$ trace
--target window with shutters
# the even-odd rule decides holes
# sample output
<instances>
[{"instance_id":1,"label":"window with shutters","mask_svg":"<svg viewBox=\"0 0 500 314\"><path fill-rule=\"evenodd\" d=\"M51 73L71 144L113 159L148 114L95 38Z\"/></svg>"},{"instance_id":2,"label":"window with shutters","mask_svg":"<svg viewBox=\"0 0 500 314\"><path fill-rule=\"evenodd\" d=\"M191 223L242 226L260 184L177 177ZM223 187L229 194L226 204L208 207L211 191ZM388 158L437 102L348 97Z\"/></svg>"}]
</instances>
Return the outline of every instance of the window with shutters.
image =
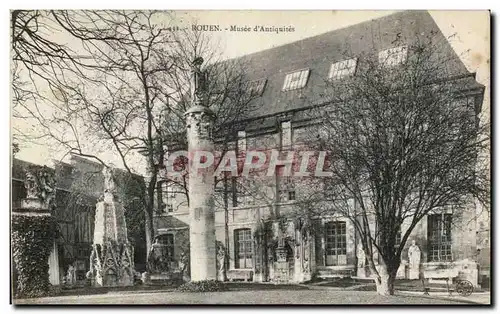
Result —
<instances>
[{"instance_id":1,"label":"window with shutters","mask_svg":"<svg viewBox=\"0 0 500 314\"><path fill-rule=\"evenodd\" d=\"M248 228L244 229L238 229L234 231L235 251L235 269L245 269L252 268L252 244L251 229Z\"/></svg>"},{"instance_id":2,"label":"window with shutters","mask_svg":"<svg viewBox=\"0 0 500 314\"><path fill-rule=\"evenodd\" d=\"M331 222L325 223L325 256L326 266L347 265L346 244L346 222L335 221L337 222Z\"/></svg>"},{"instance_id":3,"label":"window with shutters","mask_svg":"<svg viewBox=\"0 0 500 314\"><path fill-rule=\"evenodd\" d=\"M285 76L285 80L283 86L282 91L288 91L302 88L306 86L309 75L310 70L308 69L302 69L304 70L300 70L290 73L289 73Z\"/></svg>"},{"instance_id":4,"label":"window with shutters","mask_svg":"<svg viewBox=\"0 0 500 314\"><path fill-rule=\"evenodd\" d=\"M384 50L379 52L379 63L384 66L389 67L398 65L406 62L407 58L407 46L398 46L400 47L396 47Z\"/></svg>"},{"instance_id":5,"label":"window with shutters","mask_svg":"<svg viewBox=\"0 0 500 314\"><path fill-rule=\"evenodd\" d=\"M352 58L354 59L345 60L334 63L331 66L329 74L329 79L332 80L338 80L349 76L353 76L355 74L357 63L357 58Z\"/></svg>"}]
</instances>

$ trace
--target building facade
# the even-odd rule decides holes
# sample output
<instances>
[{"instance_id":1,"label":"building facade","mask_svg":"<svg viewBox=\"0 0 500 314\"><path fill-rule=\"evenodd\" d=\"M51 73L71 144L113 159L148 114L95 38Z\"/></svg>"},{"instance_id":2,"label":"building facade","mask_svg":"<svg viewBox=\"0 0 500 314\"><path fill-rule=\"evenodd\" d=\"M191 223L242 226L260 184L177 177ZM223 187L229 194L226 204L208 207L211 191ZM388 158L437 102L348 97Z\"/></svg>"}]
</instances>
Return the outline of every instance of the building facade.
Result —
<instances>
[{"instance_id":1,"label":"building facade","mask_svg":"<svg viewBox=\"0 0 500 314\"><path fill-rule=\"evenodd\" d=\"M320 215L300 201L308 197L307 180L290 179L278 175L255 182L241 177L219 181L216 186L215 217L217 244L225 250L227 256L218 263L224 263L226 279L283 282L304 282L316 277L369 276L360 247L359 236L350 220L337 214ZM313 106L321 105L325 82L356 74L356 53L369 50L377 57L395 64L406 61L407 49L404 42L396 44L394 38L406 38L410 41L418 35L431 35L446 40L428 12L412 11L395 14L242 57L241 61L248 66L249 88L258 96L254 102L256 110L241 122L241 127L230 146L238 152L249 150L294 150L310 141L314 128L310 113ZM479 251L477 234L481 230L476 217L475 204L456 215L446 210L431 213L418 223L407 242L402 255L402 265L398 273L398 278L408 278L408 249L413 239L420 248L424 277L449 277L451 273L464 272L475 285L479 284L477 264ZM177 263L189 252L189 214L186 193L181 188L159 181L159 211L154 220L156 238L167 247L168 255ZM445 44L440 52L450 56L451 80L464 80L469 90L467 100L479 109L482 102L484 89L467 70L450 45ZM342 53L348 45L352 58L346 60ZM400 228L403 235L410 224L405 222ZM308 219L297 213L309 212ZM488 217L483 223L482 228L489 224ZM488 265L490 261L483 261L482 265Z\"/></svg>"}]
</instances>

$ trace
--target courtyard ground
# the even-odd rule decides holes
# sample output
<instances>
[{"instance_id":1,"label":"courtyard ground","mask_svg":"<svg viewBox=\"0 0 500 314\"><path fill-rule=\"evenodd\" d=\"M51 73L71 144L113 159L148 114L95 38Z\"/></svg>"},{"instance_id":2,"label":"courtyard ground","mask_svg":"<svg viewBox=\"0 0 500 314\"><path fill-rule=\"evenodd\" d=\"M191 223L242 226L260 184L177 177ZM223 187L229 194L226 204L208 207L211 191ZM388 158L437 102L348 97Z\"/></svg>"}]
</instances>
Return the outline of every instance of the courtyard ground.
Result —
<instances>
[{"instance_id":1,"label":"courtyard ground","mask_svg":"<svg viewBox=\"0 0 500 314\"><path fill-rule=\"evenodd\" d=\"M190 293L160 290L124 291L111 291L102 294L82 295L70 295L31 299L16 299L13 304L135 304L253 304L384 304L446 304L453 305L490 304L490 293L476 293L469 297L449 296L437 293L425 296L419 293L398 291L396 295L387 297L381 296L372 291L353 291L328 288L322 289L290 289L275 287L277 288L264 287L260 291L253 288L241 291L235 291L200 293Z\"/></svg>"}]
</instances>

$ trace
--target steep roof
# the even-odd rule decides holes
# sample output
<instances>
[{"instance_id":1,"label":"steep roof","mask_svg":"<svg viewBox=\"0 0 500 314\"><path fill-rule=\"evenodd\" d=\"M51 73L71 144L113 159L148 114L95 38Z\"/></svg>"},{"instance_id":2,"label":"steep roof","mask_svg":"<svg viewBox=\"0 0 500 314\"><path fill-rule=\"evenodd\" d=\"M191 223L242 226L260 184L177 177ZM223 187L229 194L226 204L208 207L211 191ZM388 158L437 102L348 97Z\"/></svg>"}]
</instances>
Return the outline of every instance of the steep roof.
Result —
<instances>
[{"instance_id":1,"label":"steep roof","mask_svg":"<svg viewBox=\"0 0 500 314\"><path fill-rule=\"evenodd\" d=\"M324 92L324 83L332 63L346 59L344 53L347 47L354 56L360 54L387 49L394 46L393 41L397 36L410 41L418 35L424 36L432 32L437 34L439 40L445 43L441 48L445 54L451 56L452 60L448 66L450 69L449 74L458 76L470 74L441 31L429 13L425 11L404 11L373 20L329 32L284 45L254 53L238 58L247 68L247 75L250 80L267 78L267 83L262 96L255 100L256 111L252 112L252 117L268 115L313 105L310 100L316 98ZM283 92L282 88L285 77L287 73L306 68L310 68L310 72L307 84L304 88L296 90ZM471 74L469 84L472 89L481 87Z\"/></svg>"}]
</instances>

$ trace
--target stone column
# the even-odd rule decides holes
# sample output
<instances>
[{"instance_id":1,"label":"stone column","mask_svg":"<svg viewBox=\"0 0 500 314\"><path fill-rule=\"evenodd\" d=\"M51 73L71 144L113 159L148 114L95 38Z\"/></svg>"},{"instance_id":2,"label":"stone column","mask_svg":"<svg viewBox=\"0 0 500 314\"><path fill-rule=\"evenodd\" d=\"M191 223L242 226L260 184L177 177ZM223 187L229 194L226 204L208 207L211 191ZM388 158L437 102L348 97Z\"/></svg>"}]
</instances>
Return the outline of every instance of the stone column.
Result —
<instances>
[{"instance_id":1,"label":"stone column","mask_svg":"<svg viewBox=\"0 0 500 314\"><path fill-rule=\"evenodd\" d=\"M192 95L193 105L185 114L187 129L188 150L190 159L189 166L189 199L190 243L190 268L192 281L211 280L217 280L216 259L216 248L214 202L214 188L213 163L208 167L194 171L192 158L196 156L197 152L208 152L213 153L212 129L214 120L214 113L203 104L205 78L205 74L200 71L199 67L203 61L200 57L193 62L194 68L193 72L194 86Z\"/></svg>"}]
</instances>

